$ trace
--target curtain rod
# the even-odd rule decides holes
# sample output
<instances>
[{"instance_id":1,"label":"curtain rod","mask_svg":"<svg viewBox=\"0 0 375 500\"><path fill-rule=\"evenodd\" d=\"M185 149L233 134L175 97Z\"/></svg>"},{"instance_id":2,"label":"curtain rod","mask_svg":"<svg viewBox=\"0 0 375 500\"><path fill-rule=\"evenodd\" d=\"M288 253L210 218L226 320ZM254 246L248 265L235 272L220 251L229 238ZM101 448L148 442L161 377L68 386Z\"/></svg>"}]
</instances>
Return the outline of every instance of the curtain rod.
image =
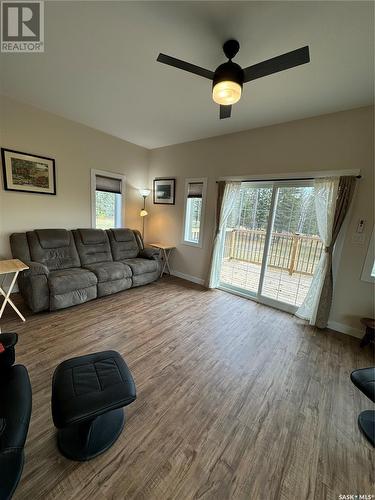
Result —
<instances>
[{"instance_id":1,"label":"curtain rod","mask_svg":"<svg viewBox=\"0 0 375 500\"><path fill-rule=\"evenodd\" d=\"M282 179L278 178L272 179L248 179L238 180L238 182L250 182L248 183L255 182L261 182L265 183L270 182L293 181L313 180L319 177L303 177L301 178L286 178ZM363 177L360 175L355 176L356 179L360 179ZM229 179L223 182L230 182L231 180ZM216 181L216 183L220 182L224 181ZM233 179L232 182L236 182Z\"/></svg>"}]
</instances>

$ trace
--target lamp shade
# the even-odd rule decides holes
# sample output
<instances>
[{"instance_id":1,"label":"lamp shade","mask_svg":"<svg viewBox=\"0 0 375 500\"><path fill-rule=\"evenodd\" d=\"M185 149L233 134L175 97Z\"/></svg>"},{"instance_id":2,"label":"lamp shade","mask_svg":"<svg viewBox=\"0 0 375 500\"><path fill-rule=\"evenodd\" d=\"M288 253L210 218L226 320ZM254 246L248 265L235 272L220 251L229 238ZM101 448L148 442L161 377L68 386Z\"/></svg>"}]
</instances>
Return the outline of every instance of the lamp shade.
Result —
<instances>
[{"instance_id":1,"label":"lamp shade","mask_svg":"<svg viewBox=\"0 0 375 500\"><path fill-rule=\"evenodd\" d=\"M140 195L144 197L146 197L150 194L151 190L147 189L140 189L139 192Z\"/></svg>"},{"instance_id":2,"label":"lamp shade","mask_svg":"<svg viewBox=\"0 0 375 500\"><path fill-rule=\"evenodd\" d=\"M217 104L224 105L231 105L239 101L241 97L242 90L241 85L235 82L231 81L221 81L214 86L212 95L214 100Z\"/></svg>"},{"instance_id":3,"label":"lamp shade","mask_svg":"<svg viewBox=\"0 0 375 500\"><path fill-rule=\"evenodd\" d=\"M242 69L238 64L229 61L216 68L213 80L212 95L213 99L217 104L224 105L232 105L240 100L242 92L242 87L244 80L244 73Z\"/></svg>"},{"instance_id":4,"label":"lamp shade","mask_svg":"<svg viewBox=\"0 0 375 500\"><path fill-rule=\"evenodd\" d=\"M147 216L148 214L148 212L144 209L143 208L140 212L140 216L143 217Z\"/></svg>"}]
</instances>

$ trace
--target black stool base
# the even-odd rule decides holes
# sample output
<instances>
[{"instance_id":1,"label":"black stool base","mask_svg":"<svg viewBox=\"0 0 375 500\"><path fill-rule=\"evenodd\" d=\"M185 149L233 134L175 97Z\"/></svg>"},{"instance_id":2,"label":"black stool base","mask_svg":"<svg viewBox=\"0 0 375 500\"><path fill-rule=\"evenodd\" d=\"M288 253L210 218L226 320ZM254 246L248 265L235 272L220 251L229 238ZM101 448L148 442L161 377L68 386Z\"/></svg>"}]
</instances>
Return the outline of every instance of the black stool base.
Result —
<instances>
[{"instance_id":1,"label":"black stool base","mask_svg":"<svg viewBox=\"0 0 375 500\"><path fill-rule=\"evenodd\" d=\"M124 426L125 420L124 412L122 408L118 408L101 415L90 421L64 428L59 430L57 438L60 451L66 458L77 461L86 461L95 457L109 449L117 439L121 433Z\"/></svg>"},{"instance_id":2,"label":"black stool base","mask_svg":"<svg viewBox=\"0 0 375 500\"><path fill-rule=\"evenodd\" d=\"M365 436L371 444L375 447L375 410L365 410L359 415L358 420L358 425L360 429Z\"/></svg>"}]
</instances>

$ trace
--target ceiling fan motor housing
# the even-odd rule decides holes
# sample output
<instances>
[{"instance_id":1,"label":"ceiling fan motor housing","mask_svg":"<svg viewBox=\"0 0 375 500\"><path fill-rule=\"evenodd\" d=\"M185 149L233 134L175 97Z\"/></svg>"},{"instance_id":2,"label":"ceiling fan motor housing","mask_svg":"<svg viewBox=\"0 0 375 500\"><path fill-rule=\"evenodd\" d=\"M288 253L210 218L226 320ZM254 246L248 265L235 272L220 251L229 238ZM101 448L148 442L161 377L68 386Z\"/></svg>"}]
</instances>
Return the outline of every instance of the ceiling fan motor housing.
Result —
<instances>
[{"instance_id":1,"label":"ceiling fan motor housing","mask_svg":"<svg viewBox=\"0 0 375 500\"><path fill-rule=\"evenodd\" d=\"M237 64L229 60L228 62L221 64L215 71L213 79L213 88L217 84L223 81L232 81L238 83L242 88L244 80L244 73L241 67Z\"/></svg>"}]
</instances>

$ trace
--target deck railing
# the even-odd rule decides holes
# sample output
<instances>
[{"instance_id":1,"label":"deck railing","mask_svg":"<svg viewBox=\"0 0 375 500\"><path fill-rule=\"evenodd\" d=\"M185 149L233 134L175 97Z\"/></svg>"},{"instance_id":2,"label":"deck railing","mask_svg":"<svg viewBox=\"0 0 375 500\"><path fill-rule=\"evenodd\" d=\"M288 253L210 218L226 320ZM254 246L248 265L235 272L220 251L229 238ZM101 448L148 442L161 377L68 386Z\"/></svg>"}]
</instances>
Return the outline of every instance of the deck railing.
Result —
<instances>
[{"instance_id":1,"label":"deck railing","mask_svg":"<svg viewBox=\"0 0 375 500\"><path fill-rule=\"evenodd\" d=\"M295 233L284 233L273 232L271 236L271 242L269 256L269 266L288 270L290 275L296 272L304 274L312 275L314 272L323 250L323 244L318 236L306 235ZM253 263L261 264L263 255L266 236L266 232L262 230L234 229L228 229L226 233L224 253L224 258L245 261Z\"/></svg>"}]
</instances>

